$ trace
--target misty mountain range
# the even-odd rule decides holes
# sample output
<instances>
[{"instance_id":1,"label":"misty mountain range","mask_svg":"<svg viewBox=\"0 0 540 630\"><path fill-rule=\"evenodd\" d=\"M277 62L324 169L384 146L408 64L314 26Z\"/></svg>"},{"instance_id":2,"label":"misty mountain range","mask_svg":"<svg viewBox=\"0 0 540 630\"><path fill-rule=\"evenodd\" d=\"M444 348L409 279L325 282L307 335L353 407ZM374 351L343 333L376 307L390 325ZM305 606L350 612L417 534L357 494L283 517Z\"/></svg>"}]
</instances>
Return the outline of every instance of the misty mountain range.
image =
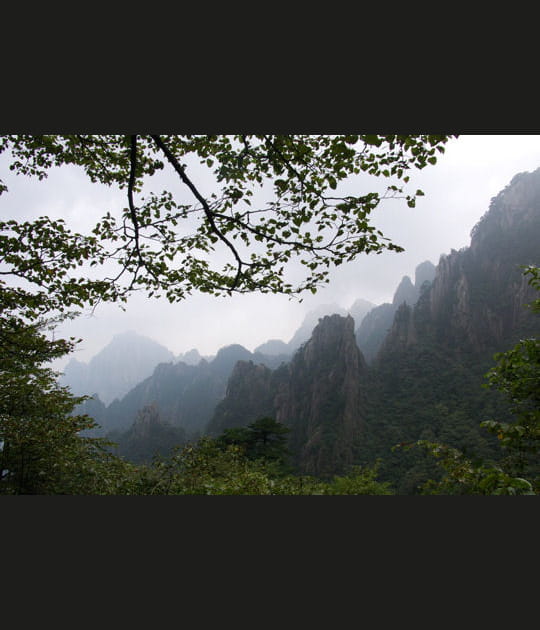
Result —
<instances>
[{"instance_id":1,"label":"misty mountain range","mask_svg":"<svg viewBox=\"0 0 540 630\"><path fill-rule=\"evenodd\" d=\"M401 493L413 493L419 482L431 472L419 456L392 454L393 444L421 439L434 439L484 456L497 457L492 438L481 431L478 423L494 414L500 419L510 416L507 407L497 394L482 387L485 372L493 365L493 354L508 349L524 336L536 336L540 331L540 320L525 306L537 296L524 277L522 265L540 265L540 168L532 173L518 173L504 190L491 200L490 207L472 231L470 246L442 256L436 266L428 260L417 266L414 281L406 275L396 288L392 303L375 305L359 298L348 311L330 304L309 313L290 341L270 340L251 352L236 343L221 349L214 357L200 357L196 349L178 358L161 345L133 333L118 336L86 365L72 359L60 381L78 394L96 395L79 409L97 420L101 434L110 434L123 445L125 455L151 456L140 444L158 444L150 437L166 427L175 429L174 439L181 442L203 435L217 435L226 428L245 426L259 417L270 416L289 427L289 447L297 471L326 477L346 470L348 466L382 459L381 477L394 482Z\"/></svg>"},{"instance_id":2,"label":"misty mountain range","mask_svg":"<svg viewBox=\"0 0 540 630\"><path fill-rule=\"evenodd\" d=\"M337 314L344 316L351 315L356 325L357 340L361 349L370 357L377 349L390 326L397 306L403 302L413 305L418 297L421 283L432 280L435 273L435 266L428 260L417 267L414 286L409 276L404 276L395 292L392 304L383 304L379 306L359 297L348 310L336 304L323 304L308 312L301 325L288 342L273 338L258 346L252 353L238 344L232 344L219 350L216 356L201 356L196 348L176 356L163 345L147 337L131 331L115 335L109 343L86 364L72 357L59 380L61 384L69 387L75 395L95 395L105 406L121 399L137 385L150 376L160 363L184 364L188 366L212 365L217 358L217 365L223 364L223 356L233 356L235 360L250 359L271 367L290 359L303 343L308 341L320 318L326 315ZM368 313L367 325L360 326Z\"/></svg>"}]
</instances>

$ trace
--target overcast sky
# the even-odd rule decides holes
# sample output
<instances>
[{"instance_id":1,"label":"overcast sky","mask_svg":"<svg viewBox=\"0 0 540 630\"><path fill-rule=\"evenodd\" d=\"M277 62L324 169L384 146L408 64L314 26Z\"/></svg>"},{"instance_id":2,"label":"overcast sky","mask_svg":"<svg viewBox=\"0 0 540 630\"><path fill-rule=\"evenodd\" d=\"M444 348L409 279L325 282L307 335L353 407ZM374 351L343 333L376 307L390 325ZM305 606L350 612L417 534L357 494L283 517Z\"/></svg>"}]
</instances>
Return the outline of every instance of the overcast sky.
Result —
<instances>
[{"instance_id":1,"label":"overcast sky","mask_svg":"<svg viewBox=\"0 0 540 630\"><path fill-rule=\"evenodd\" d=\"M177 354L197 348L202 355L213 355L223 346L238 342L250 350L270 339L289 341L309 310L320 304L335 303L348 309L356 299L362 298L377 304L391 301L395 288L405 274L413 280L416 266L427 259L437 264L441 254L469 245L471 229L488 209L491 198L497 195L517 173L540 168L540 135L465 135L447 142L445 153L439 156L437 164L420 171L411 171L410 189L422 188L426 196L418 198L415 209L408 208L404 201L389 200L373 215L375 224L388 237L405 248L405 252L363 256L336 269L329 285L314 295L305 295L302 303L283 296L249 295L222 298L194 295L175 305L135 295L129 301L125 313L117 305L100 305L93 315L86 314L59 328L58 335L72 335L83 339L73 356L82 361L87 361L109 342L114 335L129 330L148 336ZM75 230L88 230L105 211L125 207L125 194L89 183L81 170L64 168L55 170L43 182L5 174L5 162L0 162L1 178L9 185L9 192L0 197L1 218L30 218L46 214L53 217L63 216Z\"/></svg>"}]
</instances>

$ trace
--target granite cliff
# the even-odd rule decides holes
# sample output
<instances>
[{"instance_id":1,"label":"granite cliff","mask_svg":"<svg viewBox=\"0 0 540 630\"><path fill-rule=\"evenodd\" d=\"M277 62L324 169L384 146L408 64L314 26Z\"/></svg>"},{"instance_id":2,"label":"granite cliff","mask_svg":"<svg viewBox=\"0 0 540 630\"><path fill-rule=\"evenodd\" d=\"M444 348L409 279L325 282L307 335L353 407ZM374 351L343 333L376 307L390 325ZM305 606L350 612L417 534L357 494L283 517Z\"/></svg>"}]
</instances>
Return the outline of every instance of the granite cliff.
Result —
<instances>
[{"instance_id":1,"label":"granite cliff","mask_svg":"<svg viewBox=\"0 0 540 630\"><path fill-rule=\"evenodd\" d=\"M297 350L291 361L274 371L252 362L242 362L237 364L230 378L225 399L218 405L208 431L213 435L233 426L244 426L258 417L269 415L290 428L289 445L296 465L302 473L325 476L344 471L354 461L355 449L362 436L365 396L364 385L366 364L355 342L353 317L334 314L320 319L309 340Z\"/></svg>"},{"instance_id":2,"label":"granite cliff","mask_svg":"<svg viewBox=\"0 0 540 630\"><path fill-rule=\"evenodd\" d=\"M393 324L396 313L403 303L413 307L422 293L433 281L436 271L435 265L429 261L424 261L415 268L415 283L413 284L409 276L404 276L394 293L392 303L384 303L371 309L357 325L355 334L358 345L368 363L374 359Z\"/></svg>"}]
</instances>

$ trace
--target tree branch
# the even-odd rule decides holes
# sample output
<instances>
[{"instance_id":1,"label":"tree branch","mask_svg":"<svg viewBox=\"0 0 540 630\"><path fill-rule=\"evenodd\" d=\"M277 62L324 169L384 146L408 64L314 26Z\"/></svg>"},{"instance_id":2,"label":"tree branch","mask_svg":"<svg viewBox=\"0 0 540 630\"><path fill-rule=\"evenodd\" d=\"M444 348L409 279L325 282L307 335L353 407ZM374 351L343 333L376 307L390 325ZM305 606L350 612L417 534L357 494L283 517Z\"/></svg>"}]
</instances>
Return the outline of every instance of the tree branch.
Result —
<instances>
[{"instance_id":1,"label":"tree branch","mask_svg":"<svg viewBox=\"0 0 540 630\"><path fill-rule=\"evenodd\" d=\"M187 176L183 168L169 148L163 141L159 135L152 135L151 137L164 154L169 162L180 177L184 184L186 184L201 205L213 233L229 248L237 262L237 273L229 290L231 292L237 287L242 271L244 264L233 244L224 236L217 226L214 219L215 214L210 208L207 202Z\"/></svg>"},{"instance_id":2,"label":"tree branch","mask_svg":"<svg viewBox=\"0 0 540 630\"><path fill-rule=\"evenodd\" d=\"M140 264L143 264L142 256L140 251L139 242L139 225L133 199L133 192L135 183L137 162L137 135L130 135L130 173L128 185L128 200L131 219L133 224L135 248L137 253Z\"/></svg>"}]
</instances>

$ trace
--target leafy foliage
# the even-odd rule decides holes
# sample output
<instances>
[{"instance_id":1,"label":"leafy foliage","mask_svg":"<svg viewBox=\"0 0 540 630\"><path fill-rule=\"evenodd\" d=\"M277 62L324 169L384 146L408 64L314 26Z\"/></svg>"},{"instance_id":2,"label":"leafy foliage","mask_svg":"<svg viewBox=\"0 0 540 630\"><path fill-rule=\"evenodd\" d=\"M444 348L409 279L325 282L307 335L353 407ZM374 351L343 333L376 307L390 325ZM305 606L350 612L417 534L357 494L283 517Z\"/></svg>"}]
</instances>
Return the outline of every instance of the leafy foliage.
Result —
<instances>
[{"instance_id":1,"label":"leafy foliage","mask_svg":"<svg viewBox=\"0 0 540 630\"><path fill-rule=\"evenodd\" d=\"M540 491L540 466L538 462L540 451L540 340L534 337L520 340L511 350L495 355L496 365L487 372L488 386L500 390L509 399L514 417L513 422L504 422L493 420L483 421L482 426L498 437L501 445L507 454L505 465L517 474L528 474L533 478L536 489ZM524 273L529 276L529 283L540 292L540 267L528 266ZM533 312L540 314L540 297L529 304Z\"/></svg>"},{"instance_id":2,"label":"leafy foliage","mask_svg":"<svg viewBox=\"0 0 540 630\"><path fill-rule=\"evenodd\" d=\"M448 446L423 440L419 440L411 446L423 448L431 455L437 459L439 464L444 470L446 474L440 481L429 480L423 485L422 494L429 494L462 495L467 494L496 495L535 495L531 483L525 479L513 476L504 471L500 466L488 462L475 463L466 457L458 450Z\"/></svg>"},{"instance_id":3,"label":"leafy foliage","mask_svg":"<svg viewBox=\"0 0 540 630\"><path fill-rule=\"evenodd\" d=\"M233 444L240 446L248 459L255 460L263 460L280 464L284 464L288 456L287 441L287 435L291 429L271 418L265 417L257 420L244 427L231 428L227 429L217 438L217 442L226 446Z\"/></svg>"},{"instance_id":4,"label":"leafy foliage","mask_svg":"<svg viewBox=\"0 0 540 630\"><path fill-rule=\"evenodd\" d=\"M65 388L58 386L55 372L42 365L51 359L61 355L73 346L73 342L48 340L38 325L24 327L15 320L0 320L3 349L0 360L0 494L97 494L114 492L116 482L125 470L124 463L111 456L108 450L109 443L103 439L82 437L80 433L93 427L94 421L87 416L71 416L74 407L86 397L75 397Z\"/></svg>"},{"instance_id":5,"label":"leafy foliage","mask_svg":"<svg viewBox=\"0 0 540 630\"><path fill-rule=\"evenodd\" d=\"M329 482L322 483L324 494L333 495L393 495L395 492L389 482L382 482L377 479L379 464L381 462L377 462L372 466L365 466L363 467L358 465L352 466L348 474L336 476Z\"/></svg>"},{"instance_id":6,"label":"leafy foliage","mask_svg":"<svg viewBox=\"0 0 540 630\"><path fill-rule=\"evenodd\" d=\"M412 195L390 183L385 193L339 194L340 184L351 175L365 174L407 183L409 170L435 164L450 136L354 135L221 135L160 136L156 135L12 135L0 137L0 152L9 157L9 168L15 173L44 179L51 168L72 164L82 168L91 181L126 190L127 205L120 214L108 212L87 236L72 232L63 222L41 217L33 222L1 221L0 260L7 268L1 274L22 278L38 291L17 289L19 305L24 301L29 314L106 300L124 300L130 291L140 289L155 297L164 296L172 302L183 299L194 290L217 295L255 291L295 294L308 289L314 291L327 280L330 267L352 260L360 253L403 250L371 225L369 216L383 198L402 198L412 207L421 190ZM143 194L152 175L168 167L193 201L183 204L169 191ZM117 274L91 280L84 265L98 268L113 260L118 266ZM304 266L305 277L294 284L285 279L286 266L294 258ZM190 168L210 181L207 191L190 176ZM259 193L265 194L265 201L256 200ZM218 266L224 255L229 261Z\"/></svg>"},{"instance_id":7,"label":"leafy foliage","mask_svg":"<svg viewBox=\"0 0 540 630\"><path fill-rule=\"evenodd\" d=\"M173 455L167 458L156 458L151 466L142 467L132 476L128 486L131 493L137 494L212 495L284 495L393 494L389 484L376 482L376 468L367 468L355 467L348 476L337 477L329 482L323 482L315 477L277 473L272 461L247 457L242 447L237 444L226 444L221 440L204 437L194 444L190 444L181 449L177 449Z\"/></svg>"}]
</instances>

